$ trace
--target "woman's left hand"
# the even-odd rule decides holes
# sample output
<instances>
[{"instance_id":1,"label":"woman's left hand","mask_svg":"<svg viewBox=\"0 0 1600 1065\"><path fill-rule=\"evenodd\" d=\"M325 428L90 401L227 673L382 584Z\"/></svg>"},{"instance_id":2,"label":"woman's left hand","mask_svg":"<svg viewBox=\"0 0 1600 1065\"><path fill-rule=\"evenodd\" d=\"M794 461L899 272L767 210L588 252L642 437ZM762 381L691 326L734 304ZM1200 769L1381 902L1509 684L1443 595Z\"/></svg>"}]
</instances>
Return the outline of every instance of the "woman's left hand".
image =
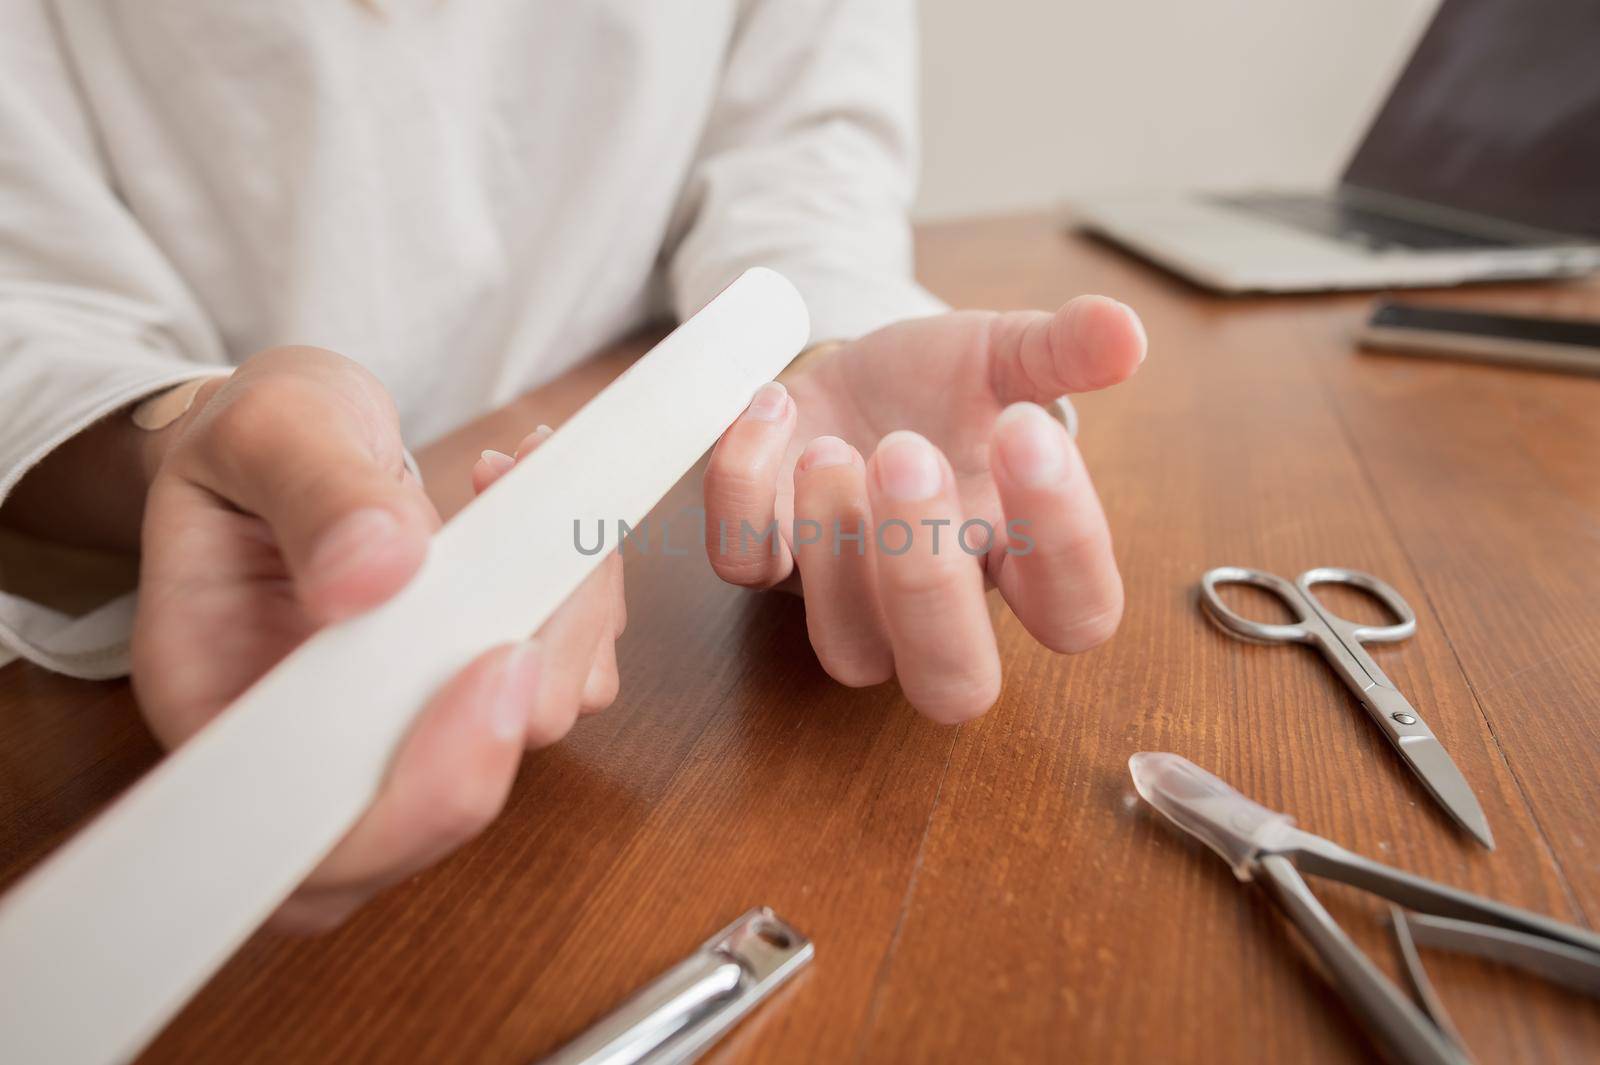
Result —
<instances>
[{"instance_id":1,"label":"woman's left hand","mask_svg":"<svg viewBox=\"0 0 1600 1065\"><path fill-rule=\"evenodd\" d=\"M909 701L931 719L953 723L980 715L998 699L1002 671L985 601L986 584L996 586L1030 634L1057 652L1081 652L1108 639L1120 621L1124 597L1105 518L1080 454L1064 427L1042 407L1069 393L1105 388L1129 378L1146 355L1145 331L1131 308L1105 297L1084 295L1053 314L1041 312L958 312L898 323L802 361L786 385L767 384L714 448L705 481L708 556L716 573L731 583L759 589L796 581L804 590L810 640L826 672L849 686L873 685L897 676Z\"/></svg>"}]
</instances>

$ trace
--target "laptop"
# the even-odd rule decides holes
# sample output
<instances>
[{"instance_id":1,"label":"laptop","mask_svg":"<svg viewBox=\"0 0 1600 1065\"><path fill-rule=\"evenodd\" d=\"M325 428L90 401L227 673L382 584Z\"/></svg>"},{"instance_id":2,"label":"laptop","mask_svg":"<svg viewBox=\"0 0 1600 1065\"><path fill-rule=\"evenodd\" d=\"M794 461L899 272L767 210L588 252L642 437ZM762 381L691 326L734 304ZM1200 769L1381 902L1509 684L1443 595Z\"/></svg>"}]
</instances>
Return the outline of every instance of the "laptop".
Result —
<instances>
[{"instance_id":1,"label":"laptop","mask_svg":"<svg viewBox=\"0 0 1600 1065\"><path fill-rule=\"evenodd\" d=\"M1444 0L1335 188L1324 192L1193 193L1088 198L1069 205L1075 223L1209 288L1226 292L1283 292L1449 285L1473 281L1577 276L1600 268L1600 0Z\"/></svg>"}]
</instances>

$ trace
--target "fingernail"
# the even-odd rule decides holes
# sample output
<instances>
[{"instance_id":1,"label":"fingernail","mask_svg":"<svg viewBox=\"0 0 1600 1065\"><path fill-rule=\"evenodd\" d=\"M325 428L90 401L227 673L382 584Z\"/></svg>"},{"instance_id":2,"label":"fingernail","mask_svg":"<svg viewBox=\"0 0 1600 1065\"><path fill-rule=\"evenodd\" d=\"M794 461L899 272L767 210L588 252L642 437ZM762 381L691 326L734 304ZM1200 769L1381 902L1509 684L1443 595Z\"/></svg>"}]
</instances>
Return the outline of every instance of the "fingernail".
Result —
<instances>
[{"instance_id":1,"label":"fingernail","mask_svg":"<svg viewBox=\"0 0 1600 1065\"><path fill-rule=\"evenodd\" d=\"M481 460L491 472L497 475L503 474L514 467L515 461L511 456L493 449L486 449L481 454Z\"/></svg>"},{"instance_id":2,"label":"fingernail","mask_svg":"<svg viewBox=\"0 0 1600 1065\"><path fill-rule=\"evenodd\" d=\"M1128 318L1140 337L1139 363L1143 362L1147 356L1149 347L1148 336L1138 313L1129 305L1119 302L1117 304Z\"/></svg>"},{"instance_id":3,"label":"fingernail","mask_svg":"<svg viewBox=\"0 0 1600 1065\"><path fill-rule=\"evenodd\" d=\"M913 432L901 430L889 434L880 443L876 452L878 481L883 492L891 500L903 502L923 501L933 498L941 489L943 480L942 469L935 449L925 438Z\"/></svg>"},{"instance_id":4,"label":"fingernail","mask_svg":"<svg viewBox=\"0 0 1600 1065\"><path fill-rule=\"evenodd\" d=\"M519 443L516 454L518 458L545 442L553 433L552 427L541 423Z\"/></svg>"},{"instance_id":5,"label":"fingernail","mask_svg":"<svg viewBox=\"0 0 1600 1065\"><path fill-rule=\"evenodd\" d=\"M1043 408L1031 403L1022 402L1011 405L1003 411L996 424L996 441L999 458L1009 478L1018 485L1032 488L1043 487L1059 480L1065 468L1066 458L1062 429Z\"/></svg>"},{"instance_id":6,"label":"fingernail","mask_svg":"<svg viewBox=\"0 0 1600 1065\"><path fill-rule=\"evenodd\" d=\"M773 381L763 385L757 390L744 416L750 419L764 421L777 421L782 417L787 407L788 399L787 390L783 384Z\"/></svg>"},{"instance_id":7,"label":"fingernail","mask_svg":"<svg viewBox=\"0 0 1600 1065\"><path fill-rule=\"evenodd\" d=\"M833 436L822 436L811 441L804 450L797 463L798 470L802 472L829 467L854 464L857 455L852 447L840 438Z\"/></svg>"},{"instance_id":8,"label":"fingernail","mask_svg":"<svg viewBox=\"0 0 1600 1065\"><path fill-rule=\"evenodd\" d=\"M527 721L540 665L539 646L536 640L531 639L515 645L508 651L502 661L498 680L486 704L489 729L496 738L507 742L520 741L527 733Z\"/></svg>"},{"instance_id":9,"label":"fingernail","mask_svg":"<svg viewBox=\"0 0 1600 1065\"><path fill-rule=\"evenodd\" d=\"M399 530L399 521L391 511L378 507L368 507L351 512L323 534L313 547L308 564L308 577L314 583L321 584L338 580L368 557L376 546L394 536Z\"/></svg>"}]
</instances>

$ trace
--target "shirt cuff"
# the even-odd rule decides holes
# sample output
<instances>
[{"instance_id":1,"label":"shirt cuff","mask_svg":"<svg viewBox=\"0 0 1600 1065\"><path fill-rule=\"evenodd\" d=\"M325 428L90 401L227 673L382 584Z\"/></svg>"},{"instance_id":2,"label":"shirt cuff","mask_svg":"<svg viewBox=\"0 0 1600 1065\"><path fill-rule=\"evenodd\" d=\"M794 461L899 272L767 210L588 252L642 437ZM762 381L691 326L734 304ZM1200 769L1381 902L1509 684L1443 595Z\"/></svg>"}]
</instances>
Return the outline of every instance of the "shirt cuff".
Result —
<instances>
[{"instance_id":1,"label":"shirt cuff","mask_svg":"<svg viewBox=\"0 0 1600 1065\"><path fill-rule=\"evenodd\" d=\"M0 666L20 656L50 670L81 678L102 679L125 675L129 669L128 646L134 612L136 569L108 563L101 553L65 549L8 532L0 541ZM52 426L53 431L8 468L0 471L0 503L19 480L56 448L102 418L148 396L195 378L225 375L230 369L191 366L156 374L99 395Z\"/></svg>"},{"instance_id":2,"label":"shirt cuff","mask_svg":"<svg viewBox=\"0 0 1600 1065\"><path fill-rule=\"evenodd\" d=\"M129 590L80 615L70 614L0 591L0 666L20 657L51 671L83 679L108 679L124 676L130 671L129 644L136 602L136 595Z\"/></svg>"}]
</instances>

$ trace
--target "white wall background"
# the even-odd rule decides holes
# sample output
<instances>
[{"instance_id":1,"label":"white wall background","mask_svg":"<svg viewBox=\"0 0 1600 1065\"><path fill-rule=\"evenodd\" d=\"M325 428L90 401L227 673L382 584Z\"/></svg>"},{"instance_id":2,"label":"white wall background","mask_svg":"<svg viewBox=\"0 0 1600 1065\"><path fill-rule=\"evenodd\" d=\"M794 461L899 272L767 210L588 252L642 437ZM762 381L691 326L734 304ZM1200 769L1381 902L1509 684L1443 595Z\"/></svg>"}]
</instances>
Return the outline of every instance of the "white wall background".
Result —
<instances>
[{"instance_id":1,"label":"white wall background","mask_svg":"<svg viewBox=\"0 0 1600 1065\"><path fill-rule=\"evenodd\" d=\"M923 172L919 217L934 218L1051 206L1072 193L1103 190L1321 184L1335 177L1439 0L921 0Z\"/></svg>"}]
</instances>

